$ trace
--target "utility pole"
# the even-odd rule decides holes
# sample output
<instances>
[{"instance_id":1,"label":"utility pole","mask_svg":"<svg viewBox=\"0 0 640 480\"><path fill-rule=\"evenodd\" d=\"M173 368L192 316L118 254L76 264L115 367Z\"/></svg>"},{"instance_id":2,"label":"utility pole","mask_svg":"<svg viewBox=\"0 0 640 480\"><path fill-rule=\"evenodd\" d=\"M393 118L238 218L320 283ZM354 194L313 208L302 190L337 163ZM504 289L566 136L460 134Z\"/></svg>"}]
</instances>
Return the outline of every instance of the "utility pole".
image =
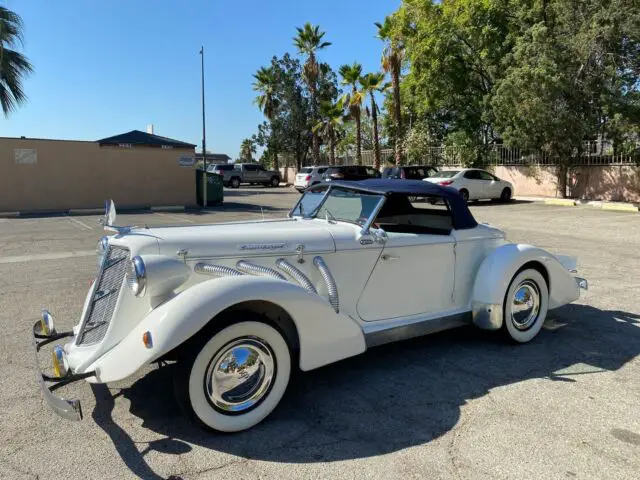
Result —
<instances>
[{"instance_id":1,"label":"utility pole","mask_svg":"<svg viewBox=\"0 0 640 480\"><path fill-rule=\"evenodd\" d=\"M200 52L201 58L201 79L202 101L202 143L203 165L203 207L206 208L207 206L207 191L208 181L206 151L206 138L205 115L205 101L204 78L204 48L202 45Z\"/></svg>"}]
</instances>

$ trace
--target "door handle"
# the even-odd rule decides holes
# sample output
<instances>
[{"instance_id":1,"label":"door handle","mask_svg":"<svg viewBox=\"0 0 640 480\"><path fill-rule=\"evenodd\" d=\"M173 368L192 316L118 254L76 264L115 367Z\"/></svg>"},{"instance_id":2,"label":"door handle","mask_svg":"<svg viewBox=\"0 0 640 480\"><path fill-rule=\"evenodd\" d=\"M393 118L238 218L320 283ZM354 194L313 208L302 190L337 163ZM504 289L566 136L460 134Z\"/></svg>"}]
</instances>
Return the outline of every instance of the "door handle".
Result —
<instances>
[{"instance_id":1,"label":"door handle","mask_svg":"<svg viewBox=\"0 0 640 480\"><path fill-rule=\"evenodd\" d=\"M386 261L390 261L400 259L398 258L400 257L387 254L383 254L381 257L382 260Z\"/></svg>"}]
</instances>

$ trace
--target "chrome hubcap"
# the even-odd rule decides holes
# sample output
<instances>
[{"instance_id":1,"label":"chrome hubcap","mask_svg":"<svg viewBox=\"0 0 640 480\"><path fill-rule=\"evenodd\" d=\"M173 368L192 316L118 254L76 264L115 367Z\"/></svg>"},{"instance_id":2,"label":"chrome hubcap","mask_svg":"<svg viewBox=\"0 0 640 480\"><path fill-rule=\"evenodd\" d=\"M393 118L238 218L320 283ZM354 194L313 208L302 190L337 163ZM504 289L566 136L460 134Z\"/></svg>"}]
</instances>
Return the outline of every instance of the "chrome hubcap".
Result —
<instances>
[{"instance_id":1,"label":"chrome hubcap","mask_svg":"<svg viewBox=\"0 0 640 480\"><path fill-rule=\"evenodd\" d=\"M210 362L205 377L205 393L214 407L223 413L232 414L245 413L258 405L269 391L273 383L276 365L273 353L265 341L256 337L245 337L235 340L223 347Z\"/></svg>"},{"instance_id":2,"label":"chrome hubcap","mask_svg":"<svg viewBox=\"0 0 640 480\"><path fill-rule=\"evenodd\" d=\"M532 280L526 280L518 285L513 296L511 306L511 319L514 326L519 330L527 330L534 324L538 316L540 308L540 294L537 286Z\"/></svg>"}]
</instances>

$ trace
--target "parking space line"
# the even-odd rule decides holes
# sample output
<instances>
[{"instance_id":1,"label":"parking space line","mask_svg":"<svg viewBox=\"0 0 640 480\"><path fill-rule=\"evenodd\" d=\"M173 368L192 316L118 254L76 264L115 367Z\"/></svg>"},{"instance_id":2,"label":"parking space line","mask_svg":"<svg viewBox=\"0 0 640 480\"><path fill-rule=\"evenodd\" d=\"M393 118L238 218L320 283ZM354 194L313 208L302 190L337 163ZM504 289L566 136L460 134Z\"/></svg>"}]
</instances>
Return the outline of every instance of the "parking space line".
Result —
<instances>
[{"instance_id":1,"label":"parking space line","mask_svg":"<svg viewBox=\"0 0 640 480\"><path fill-rule=\"evenodd\" d=\"M65 217L71 221L74 225L81 229L89 230L93 230L93 228L92 227L77 219L69 216Z\"/></svg>"},{"instance_id":2,"label":"parking space line","mask_svg":"<svg viewBox=\"0 0 640 480\"><path fill-rule=\"evenodd\" d=\"M196 221L191 219L181 217L169 214L157 212L155 212L152 214L165 217L183 222L190 223L196 223Z\"/></svg>"},{"instance_id":3,"label":"parking space line","mask_svg":"<svg viewBox=\"0 0 640 480\"><path fill-rule=\"evenodd\" d=\"M80 257L95 256L96 250L83 250L85 251L60 252L43 254L39 254L15 256L0 257L0 264L5 264L36 261L51 260Z\"/></svg>"}]
</instances>

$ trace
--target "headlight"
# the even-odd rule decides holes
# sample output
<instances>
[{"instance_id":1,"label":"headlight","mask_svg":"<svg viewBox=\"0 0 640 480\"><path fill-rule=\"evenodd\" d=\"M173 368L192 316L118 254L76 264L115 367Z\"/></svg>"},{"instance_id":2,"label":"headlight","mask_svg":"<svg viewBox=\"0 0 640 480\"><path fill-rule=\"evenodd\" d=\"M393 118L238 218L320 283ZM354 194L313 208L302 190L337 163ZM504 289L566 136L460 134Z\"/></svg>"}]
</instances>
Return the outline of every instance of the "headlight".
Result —
<instances>
[{"instance_id":1,"label":"headlight","mask_svg":"<svg viewBox=\"0 0 640 480\"><path fill-rule=\"evenodd\" d=\"M97 247L97 261L99 268L101 265L104 257L108 249L108 238L107 236L103 236L100 240Z\"/></svg>"},{"instance_id":2,"label":"headlight","mask_svg":"<svg viewBox=\"0 0 640 480\"><path fill-rule=\"evenodd\" d=\"M126 277L127 283L134 295L140 297L144 296L146 289L146 272L144 262L140 256L135 256L131 261L129 265Z\"/></svg>"}]
</instances>

